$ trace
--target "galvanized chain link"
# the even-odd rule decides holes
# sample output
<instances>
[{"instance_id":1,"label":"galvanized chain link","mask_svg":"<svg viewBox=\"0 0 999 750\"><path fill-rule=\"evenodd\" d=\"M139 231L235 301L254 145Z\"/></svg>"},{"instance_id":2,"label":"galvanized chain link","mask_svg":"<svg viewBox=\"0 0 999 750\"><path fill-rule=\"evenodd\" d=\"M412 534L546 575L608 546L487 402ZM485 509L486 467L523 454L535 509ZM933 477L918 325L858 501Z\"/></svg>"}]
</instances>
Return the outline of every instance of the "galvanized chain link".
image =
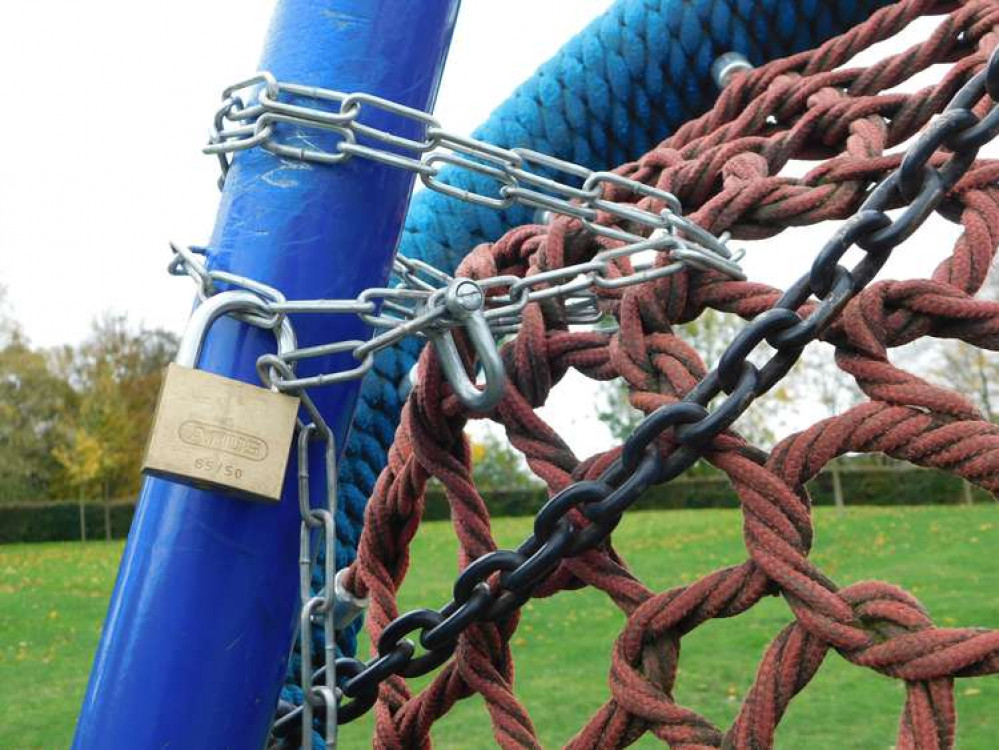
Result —
<instances>
[{"instance_id":1,"label":"galvanized chain link","mask_svg":"<svg viewBox=\"0 0 999 750\"><path fill-rule=\"evenodd\" d=\"M250 291L260 296L264 314L243 314L241 320L257 325L272 326L278 317L290 314L353 314L380 332L367 341L351 340L297 349L281 356L286 363L350 352L356 365L342 370L303 377L276 377L272 383L279 391L293 391L361 378L374 366L374 354L409 335L431 339L442 358L448 377L463 401L475 400L479 409L491 408L502 391L500 357L493 338L518 331L523 310L531 303L560 296L565 302L565 320L568 325L594 324L602 318L595 289L617 289L644 283L690 268L719 271L737 279L744 278L735 255L725 246L725 238L716 238L683 217L665 211L661 214L668 227L656 229L649 238L598 252L591 260L525 277L505 275L476 280L454 278L418 260L397 257L393 270L401 286L366 289L354 300L287 300L280 290L236 274L208 270L199 256L205 255L205 249L170 245L175 255L168 267L170 274L191 276L202 300L217 292L220 284ZM491 397L484 402L474 395L449 332L460 325L468 331L486 371L496 376L486 381ZM669 262L657 267L655 258L632 263L630 259L640 253L669 253ZM460 295L464 303L456 306L455 295Z\"/></svg>"},{"instance_id":2,"label":"galvanized chain link","mask_svg":"<svg viewBox=\"0 0 999 750\"><path fill-rule=\"evenodd\" d=\"M284 158L323 164L340 164L356 156L416 173L426 187L465 201L498 209L506 209L516 204L575 218L595 234L641 247L621 254L628 255L644 250L698 248L703 251L687 259L738 277L740 271L724 242L683 219L680 202L672 194L612 172L594 170L526 148L505 148L445 130L432 115L367 93L349 93L280 82L265 71L225 89L204 152L218 156L222 171L221 186L231 165L231 154L258 146ZM493 194L464 190L441 180L441 165L449 165L487 178L495 184ZM397 116L396 133L361 121L366 111ZM325 150L312 145L293 145L291 141L306 143L308 132L336 134L339 138ZM608 200L604 195L606 186L624 189L637 200L629 203ZM423 137L402 136L399 132L416 127ZM610 224L619 222L637 231L629 231ZM677 270L656 269L661 276ZM638 206L644 200L656 210ZM687 252L673 255L678 263ZM645 237L660 230L655 239ZM623 286L625 282L606 285Z\"/></svg>"},{"instance_id":3,"label":"galvanized chain link","mask_svg":"<svg viewBox=\"0 0 999 750\"><path fill-rule=\"evenodd\" d=\"M407 335L426 335L429 328L436 323L438 328L460 325L458 321L444 321L447 311L442 302L443 289L425 287L369 288L352 300L287 300L279 290L243 276L215 270L208 270L200 257L206 254L206 249L171 244L174 256L167 269L172 275L188 275L195 281L199 298L204 299L218 292L220 282L227 288L238 288L253 292L260 297L260 313L242 314L239 319L258 326L272 327L276 321L290 314L341 314L354 315L381 332L366 341L352 340L295 349L280 356L272 355L267 360L284 364L270 374L270 385L283 392L296 392L309 388L362 378L372 368L375 352L394 344ZM356 365L342 370L303 377L295 376L294 367L300 361L342 353L352 354Z\"/></svg>"},{"instance_id":4,"label":"galvanized chain link","mask_svg":"<svg viewBox=\"0 0 999 750\"><path fill-rule=\"evenodd\" d=\"M300 719L302 750L313 750L312 734L314 706L320 706L325 717L324 737L326 746L335 750L337 742L336 643L336 600L329 586L312 595L312 572L317 562L317 555L312 548L311 539L314 532L320 535L324 551L325 580L332 581L336 570L336 534L335 519L337 499L336 477L337 473L335 440L327 425L316 412L309 424L300 424L298 435L298 498L301 515L299 569L300 596L302 604L299 623L300 663L300 684L304 695ZM312 508L309 493L309 443L315 439L322 441L325 460L325 498L320 508ZM312 625L317 617L323 626L325 651L324 666L314 674L312 652Z\"/></svg>"},{"instance_id":5,"label":"galvanized chain link","mask_svg":"<svg viewBox=\"0 0 999 750\"><path fill-rule=\"evenodd\" d=\"M473 623L501 619L524 604L560 562L601 544L647 487L674 479L698 460L715 437L724 431L759 397L781 380L798 360L805 346L817 339L850 301L871 282L894 250L920 227L974 162L979 148L999 134L999 50L994 52L985 69L974 76L906 152L899 167L871 192L853 217L843 223L819 253L809 273L790 286L770 310L756 317L734 338L714 368L683 399L660 408L645 418L625 443L618 459L596 480L576 482L552 497L536 516L532 535L515 550L497 550L477 559L465 568L454 584L452 601L439 609L420 609L401 615L385 627L376 646L378 655L366 662L353 658L338 658L336 668L344 681L339 692L350 700L339 708L338 720L344 724L365 713L376 701L380 683L394 674L413 678L430 672L451 658L459 636ZM670 429L678 447L664 460L657 441ZM841 258L856 245L864 255L851 269L840 265ZM775 350L763 366L754 365L750 357L763 345ZM972 110L987 93L991 100L989 111L980 119ZM930 158L943 148L946 155L941 167L933 166ZM578 510L588 523L579 526L572 521L571 513ZM903 205L901 213L892 219L885 211ZM817 301L803 314L799 312L814 294ZM412 634L424 651L417 656ZM714 409L708 407L719 396L725 397Z\"/></svg>"},{"instance_id":6,"label":"galvanized chain link","mask_svg":"<svg viewBox=\"0 0 999 750\"><path fill-rule=\"evenodd\" d=\"M276 290L249 279L207 270L195 257L198 249L176 247L170 273L192 275L203 297L214 292L216 281L258 292L264 299L269 315L352 313L380 332L368 341L344 341L300 349L282 357L287 363L349 352L357 364L345 370L273 381L284 392L361 378L373 367L375 353L409 335L431 339L438 351L449 380L465 404L488 410L502 394L502 369L493 336L517 331L522 311L529 303L553 297L564 298L567 325L592 324L601 319L596 290L621 288L650 281L691 268L717 271L738 279L745 278L738 264L740 256L727 247L727 237L717 238L683 217L679 202L674 195L610 172L599 172L527 149L508 149L444 131L432 115L369 94L349 93L279 82L266 71L227 88L213 122L209 144L204 150L219 157L224 182L233 152L259 147L285 158L336 165L356 156L415 172L428 187L472 203L505 209L515 203L576 218L590 231L621 244L601 251L590 261L526 277L502 276L477 280L455 279L417 260L398 258L394 267L401 286L366 290L353 300L288 301ZM465 327L487 373L485 397L468 380L448 329ZM440 180L438 164L449 164L493 179L498 186L495 196L461 190ZM424 135L416 138L376 127L360 119L369 111L398 116L400 130L416 125ZM291 139L306 141L301 131L332 132L340 137L330 149L292 145ZM623 189L655 210L604 198L606 186ZM582 183L578 188L530 169L565 175ZM632 231L606 225L608 221L623 224ZM659 253L667 253L668 261L659 265ZM291 137L281 127L295 125Z\"/></svg>"}]
</instances>

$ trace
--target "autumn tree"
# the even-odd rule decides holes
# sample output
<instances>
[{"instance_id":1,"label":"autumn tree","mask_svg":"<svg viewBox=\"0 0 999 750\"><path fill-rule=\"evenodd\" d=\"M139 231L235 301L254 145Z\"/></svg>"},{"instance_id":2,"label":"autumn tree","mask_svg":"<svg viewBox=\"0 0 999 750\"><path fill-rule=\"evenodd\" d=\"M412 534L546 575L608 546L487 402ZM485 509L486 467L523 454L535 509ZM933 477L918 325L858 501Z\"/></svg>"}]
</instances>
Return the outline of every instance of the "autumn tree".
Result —
<instances>
[{"instance_id":1,"label":"autumn tree","mask_svg":"<svg viewBox=\"0 0 999 750\"><path fill-rule=\"evenodd\" d=\"M130 488L134 480L128 474L136 452L135 445L143 439L121 391L120 384L115 381L108 370L103 369L93 375L85 388L79 392L77 409L65 425L66 440L55 456L64 469L69 483L87 496L100 498L106 501Z\"/></svg>"},{"instance_id":2,"label":"autumn tree","mask_svg":"<svg viewBox=\"0 0 999 750\"><path fill-rule=\"evenodd\" d=\"M138 487L140 466L164 367L174 357L178 341L175 335L166 331L131 327L124 315L108 313L95 321L90 336L79 347L65 347L56 355L62 374L77 394L77 407L64 426L65 433L63 446L55 453L69 483L82 495L100 498L105 501L105 526L108 527L108 500L133 494Z\"/></svg>"},{"instance_id":3,"label":"autumn tree","mask_svg":"<svg viewBox=\"0 0 999 750\"><path fill-rule=\"evenodd\" d=\"M45 355L33 350L6 305L4 290L0 286L0 501L29 501L46 498L59 475L59 464L52 459L62 440L60 429L61 421L71 409L74 401L73 393L66 383L53 372Z\"/></svg>"},{"instance_id":4,"label":"autumn tree","mask_svg":"<svg viewBox=\"0 0 999 750\"><path fill-rule=\"evenodd\" d=\"M531 473L522 456L499 435L491 431L476 436L472 442L473 480L481 492L512 491L529 489L540 485L540 481Z\"/></svg>"},{"instance_id":5,"label":"autumn tree","mask_svg":"<svg viewBox=\"0 0 999 750\"><path fill-rule=\"evenodd\" d=\"M698 352L708 368L714 366L729 343L745 324L740 318L708 308L696 321L674 327L675 333ZM597 402L597 417L608 427L616 441L623 441L629 437L645 415L631 404L628 385L619 379L602 385ZM758 445L770 445L774 440L775 413L781 402L787 400L786 386L778 385L762 402L755 405L740 418L735 428L751 442Z\"/></svg>"},{"instance_id":6,"label":"autumn tree","mask_svg":"<svg viewBox=\"0 0 999 750\"><path fill-rule=\"evenodd\" d=\"M994 352L975 347L958 340L940 342L934 367L939 376L945 379L950 386L971 400L989 422L999 422L999 356Z\"/></svg>"},{"instance_id":7,"label":"autumn tree","mask_svg":"<svg viewBox=\"0 0 999 750\"><path fill-rule=\"evenodd\" d=\"M942 385L952 388L968 398L988 421L999 422L999 356L996 352L971 345L957 339L937 340L923 339L917 353L925 364L924 369L929 379ZM993 270L977 297L994 302L999 300L999 273Z\"/></svg>"}]
</instances>

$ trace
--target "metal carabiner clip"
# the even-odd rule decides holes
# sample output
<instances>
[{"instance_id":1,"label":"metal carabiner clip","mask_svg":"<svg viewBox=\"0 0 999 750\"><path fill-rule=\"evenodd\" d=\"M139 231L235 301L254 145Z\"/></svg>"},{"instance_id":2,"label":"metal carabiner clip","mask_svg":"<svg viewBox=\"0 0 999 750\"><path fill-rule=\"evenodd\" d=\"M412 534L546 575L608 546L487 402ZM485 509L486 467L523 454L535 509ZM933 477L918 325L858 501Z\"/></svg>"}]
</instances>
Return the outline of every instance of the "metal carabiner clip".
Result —
<instances>
[{"instance_id":1,"label":"metal carabiner clip","mask_svg":"<svg viewBox=\"0 0 999 750\"><path fill-rule=\"evenodd\" d=\"M505 387L505 371L489 325L484 314L485 294L475 281L465 278L456 278L451 281L444 292L444 304L449 314L462 325L467 333L485 373L485 387L482 391L468 377L451 332L447 330L428 332L448 381L463 404L474 411L486 411L491 409L501 400Z\"/></svg>"}]
</instances>

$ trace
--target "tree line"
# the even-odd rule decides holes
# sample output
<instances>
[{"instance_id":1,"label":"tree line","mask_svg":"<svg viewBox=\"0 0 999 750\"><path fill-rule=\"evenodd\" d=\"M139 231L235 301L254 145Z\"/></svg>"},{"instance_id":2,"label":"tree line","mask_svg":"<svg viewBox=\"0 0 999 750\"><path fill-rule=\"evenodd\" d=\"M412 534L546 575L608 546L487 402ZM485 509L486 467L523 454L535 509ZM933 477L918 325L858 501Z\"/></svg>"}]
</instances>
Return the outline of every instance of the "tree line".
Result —
<instances>
[{"instance_id":1,"label":"tree line","mask_svg":"<svg viewBox=\"0 0 999 750\"><path fill-rule=\"evenodd\" d=\"M21 325L11 315L0 285L0 503L58 500L108 500L134 498L140 479L139 469L165 365L174 358L179 340L174 332L131 324L124 314L108 312L93 320L89 335L79 344L46 349L32 346ZM804 357L784 381L743 416L735 427L753 443L767 448L788 431L787 415L807 403L817 419L844 411L863 397L856 385L834 365L831 347L821 344L807 349ZM995 353L950 340L921 339L918 343L892 354L904 367L930 380L952 387L973 402L988 420L999 421L999 359ZM474 476L482 491L537 488L539 482L528 471L522 456L494 431L478 436L473 446ZM696 321L677 327L675 332L696 349L711 367L744 323L739 318L709 310ZM617 442L628 438L643 415L631 405L626 385L616 380L602 385L596 401L596 416L606 424ZM999 285L992 279L982 296L999 300ZM693 469L694 474L711 470L701 464Z\"/></svg>"},{"instance_id":2,"label":"tree line","mask_svg":"<svg viewBox=\"0 0 999 750\"><path fill-rule=\"evenodd\" d=\"M107 312L93 321L88 337L78 344L45 349L32 346L21 325L14 319L5 303L5 291L0 287L0 502L32 502L61 499L109 500L133 496L138 486L140 465L164 367L175 355L179 338L168 330L131 325L124 314Z\"/></svg>"},{"instance_id":3,"label":"tree line","mask_svg":"<svg viewBox=\"0 0 999 750\"><path fill-rule=\"evenodd\" d=\"M866 399L854 380L835 365L833 347L820 342L805 349L800 360L782 381L749 409L733 427L751 443L767 450L790 432L789 425L801 430L801 425L787 419L789 414L803 409L810 422L840 414ZM970 401L988 421L999 422L999 356L997 352L975 347L956 339L925 337L890 353L893 362L930 382L956 391ZM696 321L676 327L675 333L699 352L708 367L716 365L725 347L746 324L739 317L708 309ZM619 381L606 385L597 404L598 416L609 428L616 440L624 441L645 416L632 405L627 386ZM999 277L992 275L980 297L999 301ZM869 456L845 457L846 462L868 463L880 461ZM770 353L758 351L751 359L760 366ZM708 469L700 463L691 470L696 474Z\"/></svg>"}]
</instances>

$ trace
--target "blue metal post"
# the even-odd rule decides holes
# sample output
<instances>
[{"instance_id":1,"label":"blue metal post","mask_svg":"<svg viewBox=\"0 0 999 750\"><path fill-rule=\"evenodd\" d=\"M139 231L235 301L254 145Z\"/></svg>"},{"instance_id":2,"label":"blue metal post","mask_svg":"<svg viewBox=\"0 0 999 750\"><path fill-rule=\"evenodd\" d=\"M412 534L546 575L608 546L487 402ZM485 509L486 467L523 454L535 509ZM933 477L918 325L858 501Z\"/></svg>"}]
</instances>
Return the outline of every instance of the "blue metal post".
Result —
<instances>
[{"instance_id":1,"label":"blue metal post","mask_svg":"<svg viewBox=\"0 0 999 750\"><path fill-rule=\"evenodd\" d=\"M299 512L293 491L296 469L292 461L282 503L270 507L154 478L144 482L78 723L74 746L78 750L178 748L185 750L249 750L263 745L284 674L296 621ZM411 174L357 158L333 167L284 161L260 149L239 153L227 178L211 246L210 264L278 287L291 298L352 298L365 287L385 285L413 183ZM260 65L281 80L343 90L369 92L424 110L432 108L459 0L279 0ZM256 357L274 348L272 335L227 319L213 327L201 357L201 368L254 382ZM294 320L300 346L365 337L368 333L356 317ZM360 383L322 388L313 395L342 447ZM321 496L322 462L318 453L312 457L313 497ZM299 368L303 374L344 365L344 361L328 360ZM369 121L398 130L398 119L385 115Z\"/></svg>"}]
</instances>

